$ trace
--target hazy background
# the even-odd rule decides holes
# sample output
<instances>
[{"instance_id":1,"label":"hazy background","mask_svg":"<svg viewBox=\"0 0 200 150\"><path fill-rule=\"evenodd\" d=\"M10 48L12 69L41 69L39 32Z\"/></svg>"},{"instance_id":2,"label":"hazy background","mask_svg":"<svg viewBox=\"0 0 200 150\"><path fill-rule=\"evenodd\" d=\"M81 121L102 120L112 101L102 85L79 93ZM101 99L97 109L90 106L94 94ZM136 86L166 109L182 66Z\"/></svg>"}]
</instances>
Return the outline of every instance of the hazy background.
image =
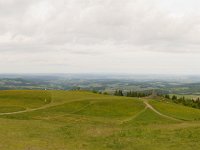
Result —
<instances>
[{"instance_id":1,"label":"hazy background","mask_svg":"<svg viewBox=\"0 0 200 150\"><path fill-rule=\"evenodd\" d=\"M196 0L0 0L0 73L120 73L143 74L200 74L200 5L200 1Z\"/></svg>"}]
</instances>

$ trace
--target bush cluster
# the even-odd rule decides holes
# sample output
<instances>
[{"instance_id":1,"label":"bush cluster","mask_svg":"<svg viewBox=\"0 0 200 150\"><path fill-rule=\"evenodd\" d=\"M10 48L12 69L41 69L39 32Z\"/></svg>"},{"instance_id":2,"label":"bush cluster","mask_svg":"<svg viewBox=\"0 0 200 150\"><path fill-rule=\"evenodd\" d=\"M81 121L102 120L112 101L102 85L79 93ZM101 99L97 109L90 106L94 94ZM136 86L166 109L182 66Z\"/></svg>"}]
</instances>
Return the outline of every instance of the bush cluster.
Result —
<instances>
[{"instance_id":1,"label":"bush cluster","mask_svg":"<svg viewBox=\"0 0 200 150\"><path fill-rule=\"evenodd\" d=\"M185 98L184 96L179 98L175 95L174 95L171 97L168 95L163 96L167 99L173 100L171 101L178 104L183 104L185 106L189 106L195 108L199 108L200 110L200 98L199 97L195 99L193 99Z\"/></svg>"}]
</instances>

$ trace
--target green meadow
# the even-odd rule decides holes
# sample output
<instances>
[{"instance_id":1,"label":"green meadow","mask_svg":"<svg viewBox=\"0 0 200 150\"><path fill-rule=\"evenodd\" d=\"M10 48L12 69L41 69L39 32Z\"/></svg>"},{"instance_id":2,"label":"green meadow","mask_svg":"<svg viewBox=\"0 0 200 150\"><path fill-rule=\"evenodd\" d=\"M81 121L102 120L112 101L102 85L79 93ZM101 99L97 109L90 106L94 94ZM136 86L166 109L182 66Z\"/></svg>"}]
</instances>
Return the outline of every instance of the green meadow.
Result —
<instances>
[{"instance_id":1,"label":"green meadow","mask_svg":"<svg viewBox=\"0 0 200 150\"><path fill-rule=\"evenodd\" d=\"M200 149L200 110L172 103L149 99L145 99L131 98L98 94L85 91L66 91L24 90L12 90L10 91L0 91L0 150L170 150L193 150Z\"/></svg>"}]
</instances>

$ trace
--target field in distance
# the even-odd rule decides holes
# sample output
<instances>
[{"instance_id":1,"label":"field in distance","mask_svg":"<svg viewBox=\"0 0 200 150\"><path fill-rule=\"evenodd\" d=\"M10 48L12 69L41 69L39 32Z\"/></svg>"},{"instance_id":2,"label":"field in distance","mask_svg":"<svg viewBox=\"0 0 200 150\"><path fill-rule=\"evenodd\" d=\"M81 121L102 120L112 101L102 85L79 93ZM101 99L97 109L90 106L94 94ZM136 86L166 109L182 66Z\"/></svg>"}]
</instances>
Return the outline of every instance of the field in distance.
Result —
<instances>
[{"instance_id":1,"label":"field in distance","mask_svg":"<svg viewBox=\"0 0 200 150\"><path fill-rule=\"evenodd\" d=\"M143 98L144 99L110 96L84 91L57 91L35 90L14 90L12 91L0 91L0 149L3 150L86 150L159 150L189 150L200 149L200 110L172 103Z\"/></svg>"}]
</instances>

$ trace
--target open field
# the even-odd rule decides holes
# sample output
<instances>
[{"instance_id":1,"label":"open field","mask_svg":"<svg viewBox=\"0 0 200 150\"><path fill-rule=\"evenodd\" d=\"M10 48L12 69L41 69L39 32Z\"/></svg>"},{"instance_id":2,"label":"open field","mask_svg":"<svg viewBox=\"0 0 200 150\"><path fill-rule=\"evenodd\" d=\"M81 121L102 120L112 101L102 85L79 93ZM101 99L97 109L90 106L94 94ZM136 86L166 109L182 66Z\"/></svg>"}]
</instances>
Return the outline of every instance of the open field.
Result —
<instances>
[{"instance_id":1,"label":"open field","mask_svg":"<svg viewBox=\"0 0 200 150\"><path fill-rule=\"evenodd\" d=\"M166 150L170 149L175 150L189 150L200 149L200 121L200 110L171 103L166 103L153 100L132 98L120 97L96 94L84 91L25 91L0 91L0 149L3 150L85 150L141 150Z\"/></svg>"}]
</instances>

